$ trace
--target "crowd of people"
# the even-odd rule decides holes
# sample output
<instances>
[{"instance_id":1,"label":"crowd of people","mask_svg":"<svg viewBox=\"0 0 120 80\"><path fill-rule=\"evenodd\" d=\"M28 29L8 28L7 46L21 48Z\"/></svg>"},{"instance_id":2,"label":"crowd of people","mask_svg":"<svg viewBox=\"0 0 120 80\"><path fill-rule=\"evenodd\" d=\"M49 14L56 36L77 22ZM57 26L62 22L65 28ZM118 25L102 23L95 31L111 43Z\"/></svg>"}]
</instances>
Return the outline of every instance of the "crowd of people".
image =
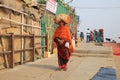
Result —
<instances>
[{"instance_id":1,"label":"crowd of people","mask_svg":"<svg viewBox=\"0 0 120 80\"><path fill-rule=\"evenodd\" d=\"M99 42L104 42L104 33L103 35L104 30L103 29L99 29L98 32L95 28L93 31L88 28L86 34L86 42L96 42L101 43ZM82 32L80 32L80 40L83 41L84 39L84 33Z\"/></svg>"}]
</instances>

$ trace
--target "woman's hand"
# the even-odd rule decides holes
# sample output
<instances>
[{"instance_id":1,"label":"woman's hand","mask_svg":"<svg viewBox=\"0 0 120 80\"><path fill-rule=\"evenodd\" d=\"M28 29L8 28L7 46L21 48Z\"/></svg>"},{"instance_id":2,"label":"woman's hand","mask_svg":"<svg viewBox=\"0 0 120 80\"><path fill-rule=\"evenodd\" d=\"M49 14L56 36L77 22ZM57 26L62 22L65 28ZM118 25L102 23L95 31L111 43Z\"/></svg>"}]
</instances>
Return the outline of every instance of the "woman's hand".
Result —
<instances>
[{"instance_id":1,"label":"woman's hand","mask_svg":"<svg viewBox=\"0 0 120 80\"><path fill-rule=\"evenodd\" d=\"M58 39L58 41L60 45L63 44L64 40L62 40Z\"/></svg>"}]
</instances>

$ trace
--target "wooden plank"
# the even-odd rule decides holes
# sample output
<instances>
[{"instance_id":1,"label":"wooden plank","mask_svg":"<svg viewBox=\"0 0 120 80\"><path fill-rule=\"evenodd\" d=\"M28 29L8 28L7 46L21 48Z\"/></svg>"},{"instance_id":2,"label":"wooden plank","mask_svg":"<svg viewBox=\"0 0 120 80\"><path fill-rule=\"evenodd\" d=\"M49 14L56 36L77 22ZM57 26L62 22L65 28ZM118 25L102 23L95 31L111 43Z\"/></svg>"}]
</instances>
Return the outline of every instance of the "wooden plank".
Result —
<instances>
[{"instance_id":1,"label":"wooden plank","mask_svg":"<svg viewBox=\"0 0 120 80\"><path fill-rule=\"evenodd\" d=\"M12 32L11 37L12 37L11 42L12 40L11 44L12 42L11 49L12 47L11 52L12 50L11 59L11 68L13 68L15 64L14 59L14 34Z\"/></svg>"},{"instance_id":2,"label":"wooden plank","mask_svg":"<svg viewBox=\"0 0 120 80\"><path fill-rule=\"evenodd\" d=\"M5 62L5 67L8 68L9 68L9 66L8 59L6 54L3 55ZM2 37L1 38L1 44L3 48L4 49L2 49L4 53L6 51L4 41Z\"/></svg>"}]
</instances>

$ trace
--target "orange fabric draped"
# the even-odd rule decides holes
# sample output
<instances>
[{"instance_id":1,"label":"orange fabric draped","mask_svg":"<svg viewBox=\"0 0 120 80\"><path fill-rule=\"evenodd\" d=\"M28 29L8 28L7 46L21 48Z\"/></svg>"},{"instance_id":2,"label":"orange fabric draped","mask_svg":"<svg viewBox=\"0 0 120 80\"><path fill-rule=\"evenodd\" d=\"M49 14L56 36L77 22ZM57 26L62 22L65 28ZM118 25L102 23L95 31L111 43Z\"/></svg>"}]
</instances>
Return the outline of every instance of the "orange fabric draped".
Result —
<instances>
[{"instance_id":1,"label":"orange fabric draped","mask_svg":"<svg viewBox=\"0 0 120 80\"><path fill-rule=\"evenodd\" d=\"M71 40L70 30L68 26L61 26L57 27L57 28L54 34L54 38L56 38L56 37L66 41L70 42L71 46L70 44L70 52L73 52L72 39Z\"/></svg>"}]
</instances>

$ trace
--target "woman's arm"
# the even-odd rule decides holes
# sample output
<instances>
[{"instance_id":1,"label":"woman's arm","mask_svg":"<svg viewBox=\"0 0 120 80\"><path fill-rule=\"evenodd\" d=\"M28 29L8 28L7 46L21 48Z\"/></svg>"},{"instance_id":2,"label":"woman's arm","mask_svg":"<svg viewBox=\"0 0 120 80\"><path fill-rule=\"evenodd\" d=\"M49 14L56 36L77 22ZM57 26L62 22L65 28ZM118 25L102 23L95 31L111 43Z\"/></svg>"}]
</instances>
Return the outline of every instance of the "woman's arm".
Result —
<instances>
[{"instance_id":1,"label":"woman's arm","mask_svg":"<svg viewBox=\"0 0 120 80\"><path fill-rule=\"evenodd\" d=\"M57 38L55 38L54 41L60 44L63 44L64 40Z\"/></svg>"}]
</instances>

